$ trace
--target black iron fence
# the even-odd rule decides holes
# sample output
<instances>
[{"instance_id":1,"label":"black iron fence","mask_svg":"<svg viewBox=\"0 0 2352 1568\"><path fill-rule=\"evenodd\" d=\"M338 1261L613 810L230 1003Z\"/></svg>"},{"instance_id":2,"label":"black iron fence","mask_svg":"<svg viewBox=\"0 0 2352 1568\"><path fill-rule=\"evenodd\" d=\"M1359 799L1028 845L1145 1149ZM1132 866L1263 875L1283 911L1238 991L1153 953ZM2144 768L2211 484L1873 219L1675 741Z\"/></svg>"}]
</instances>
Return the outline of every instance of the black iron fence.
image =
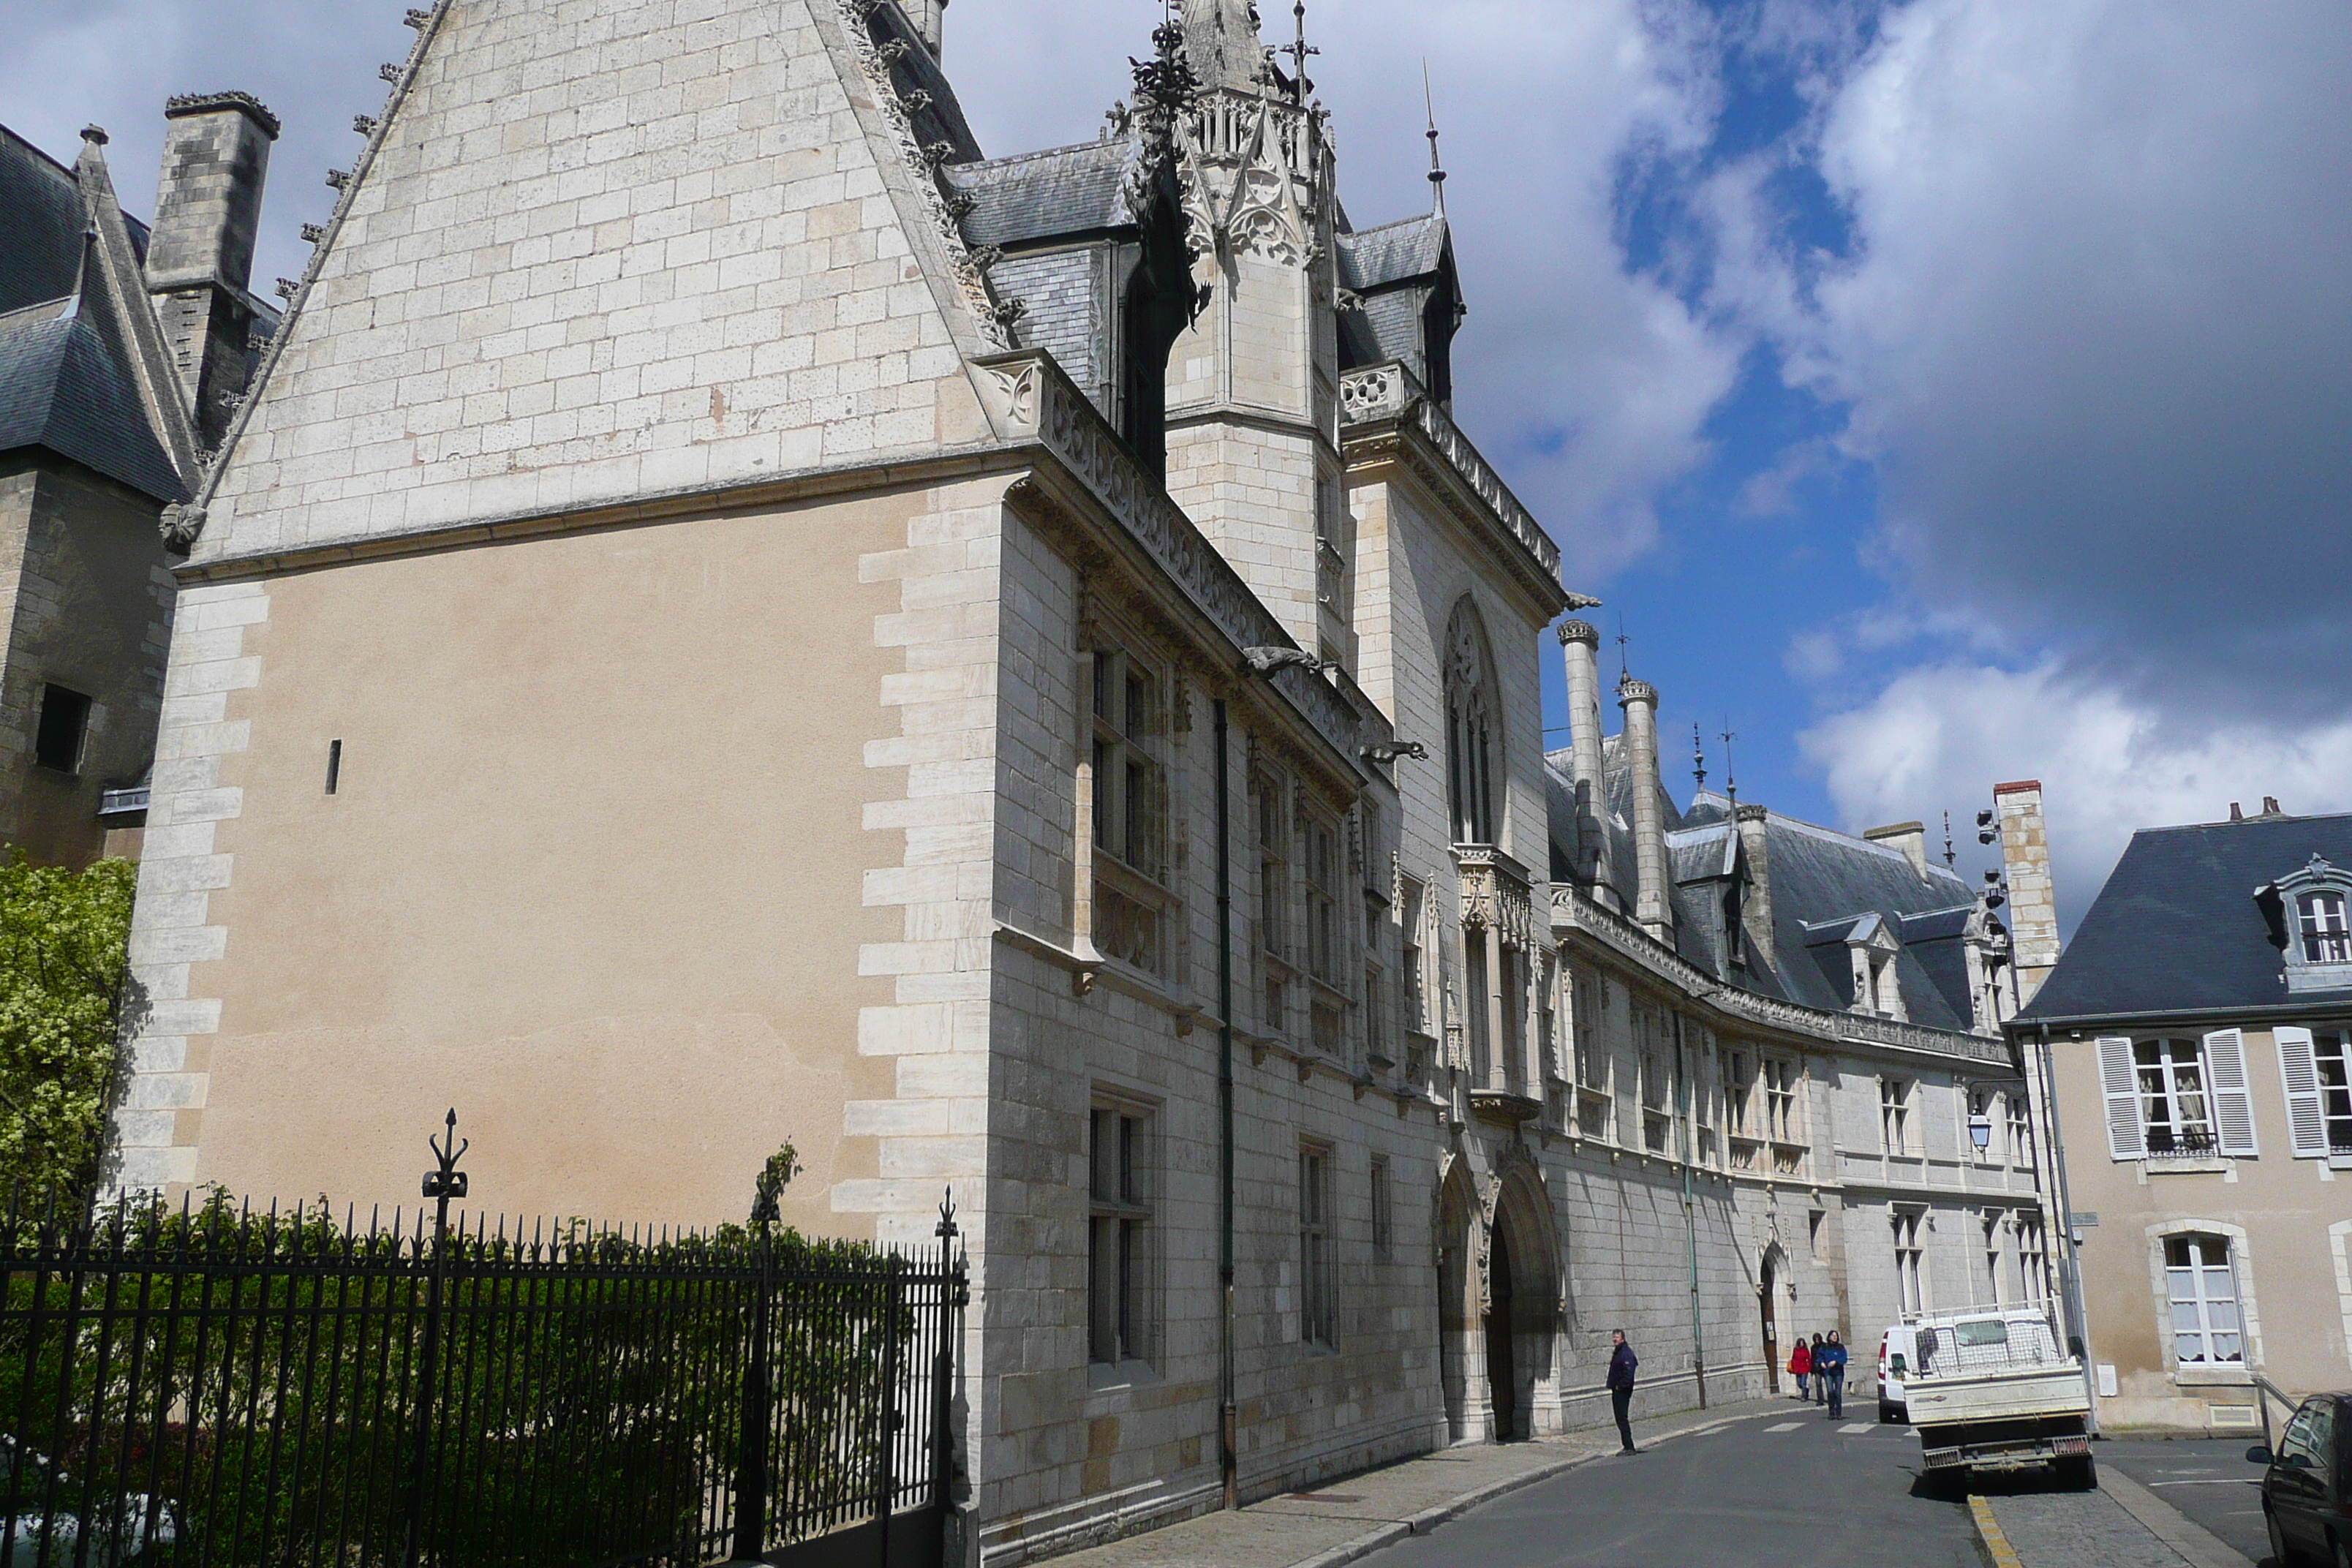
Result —
<instances>
[{"instance_id":1,"label":"black iron fence","mask_svg":"<svg viewBox=\"0 0 2352 1568\"><path fill-rule=\"evenodd\" d=\"M0 1216L0 1568L524 1568L688 1567L730 1557L874 1563L937 1563L948 1507L955 1351L966 1286L951 1212L943 1205L937 1254L912 1258L749 1227L672 1234L448 1218L449 1162L437 1210L383 1223L315 1210L256 1215L218 1203L145 1204Z\"/></svg>"}]
</instances>

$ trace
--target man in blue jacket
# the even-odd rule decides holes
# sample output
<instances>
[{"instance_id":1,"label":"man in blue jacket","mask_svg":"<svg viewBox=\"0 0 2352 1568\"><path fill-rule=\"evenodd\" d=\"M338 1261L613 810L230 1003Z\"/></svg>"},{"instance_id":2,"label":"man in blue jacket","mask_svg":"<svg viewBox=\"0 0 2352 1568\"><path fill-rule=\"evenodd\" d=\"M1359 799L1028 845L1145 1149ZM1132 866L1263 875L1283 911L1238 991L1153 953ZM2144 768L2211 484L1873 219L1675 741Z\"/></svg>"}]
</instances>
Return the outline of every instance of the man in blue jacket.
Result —
<instances>
[{"instance_id":1,"label":"man in blue jacket","mask_svg":"<svg viewBox=\"0 0 2352 1568\"><path fill-rule=\"evenodd\" d=\"M1822 1347L1813 1355L1813 1371L1820 1384L1827 1391L1829 1420L1843 1420L1843 1400L1849 1353L1836 1331L1831 1331Z\"/></svg>"},{"instance_id":2,"label":"man in blue jacket","mask_svg":"<svg viewBox=\"0 0 2352 1568\"><path fill-rule=\"evenodd\" d=\"M1627 1342L1623 1331L1612 1331L1613 1350L1607 1378L1615 1419L1622 1443L1622 1453L1629 1455L1637 1452L1631 1431L1629 1413L1639 1360Z\"/></svg>"}]
</instances>

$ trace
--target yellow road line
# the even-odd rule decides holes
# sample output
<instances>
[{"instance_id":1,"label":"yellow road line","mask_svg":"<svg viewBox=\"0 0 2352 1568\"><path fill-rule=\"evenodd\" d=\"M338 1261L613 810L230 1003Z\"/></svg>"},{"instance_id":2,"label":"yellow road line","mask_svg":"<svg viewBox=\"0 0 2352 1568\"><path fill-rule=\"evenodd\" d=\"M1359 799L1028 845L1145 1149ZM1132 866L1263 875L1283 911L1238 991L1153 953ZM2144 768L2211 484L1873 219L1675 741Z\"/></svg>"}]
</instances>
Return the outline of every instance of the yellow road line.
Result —
<instances>
[{"instance_id":1,"label":"yellow road line","mask_svg":"<svg viewBox=\"0 0 2352 1568\"><path fill-rule=\"evenodd\" d=\"M1969 1501L1974 1523L1995 1568L2022 1568L2021 1562L2001 1529L1987 1499L1979 1495L1970 1494Z\"/></svg>"}]
</instances>

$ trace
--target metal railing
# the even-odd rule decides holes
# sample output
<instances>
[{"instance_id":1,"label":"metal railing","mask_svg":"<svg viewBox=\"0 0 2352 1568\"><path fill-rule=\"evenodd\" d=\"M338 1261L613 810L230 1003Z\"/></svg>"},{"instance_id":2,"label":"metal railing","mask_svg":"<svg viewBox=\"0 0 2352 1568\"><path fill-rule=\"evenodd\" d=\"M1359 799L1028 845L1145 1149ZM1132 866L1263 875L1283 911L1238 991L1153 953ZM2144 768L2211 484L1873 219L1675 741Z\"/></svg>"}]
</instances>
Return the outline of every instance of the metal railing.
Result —
<instances>
[{"instance_id":1,"label":"metal railing","mask_svg":"<svg viewBox=\"0 0 2352 1568\"><path fill-rule=\"evenodd\" d=\"M919 1259L752 1226L671 1233L448 1217L464 1179L445 1156L436 1208L382 1222L313 1209L257 1215L215 1200L0 1215L0 1561L12 1568L297 1568L676 1565L684 1568L731 1556L790 1563L796 1544L820 1541L835 1560L936 1563L950 1479L955 1342L968 1289L950 1207L942 1205L938 1253Z\"/></svg>"}]
</instances>

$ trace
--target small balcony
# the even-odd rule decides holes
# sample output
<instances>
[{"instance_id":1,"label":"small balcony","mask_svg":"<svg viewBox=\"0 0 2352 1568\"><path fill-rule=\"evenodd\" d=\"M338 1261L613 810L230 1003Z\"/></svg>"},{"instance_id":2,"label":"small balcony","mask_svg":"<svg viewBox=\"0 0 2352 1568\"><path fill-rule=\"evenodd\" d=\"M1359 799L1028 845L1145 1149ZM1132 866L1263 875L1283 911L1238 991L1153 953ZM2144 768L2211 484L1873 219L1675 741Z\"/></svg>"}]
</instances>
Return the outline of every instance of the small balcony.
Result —
<instances>
[{"instance_id":1,"label":"small balcony","mask_svg":"<svg viewBox=\"0 0 2352 1568\"><path fill-rule=\"evenodd\" d=\"M1544 1102L1540 1098L1511 1087L1485 1087L1471 1089L1469 1098L1472 1113L1482 1121L1507 1126L1515 1126L1538 1119L1543 1113Z\"/></svg>"}]
</instances>

